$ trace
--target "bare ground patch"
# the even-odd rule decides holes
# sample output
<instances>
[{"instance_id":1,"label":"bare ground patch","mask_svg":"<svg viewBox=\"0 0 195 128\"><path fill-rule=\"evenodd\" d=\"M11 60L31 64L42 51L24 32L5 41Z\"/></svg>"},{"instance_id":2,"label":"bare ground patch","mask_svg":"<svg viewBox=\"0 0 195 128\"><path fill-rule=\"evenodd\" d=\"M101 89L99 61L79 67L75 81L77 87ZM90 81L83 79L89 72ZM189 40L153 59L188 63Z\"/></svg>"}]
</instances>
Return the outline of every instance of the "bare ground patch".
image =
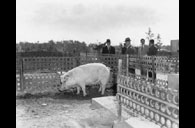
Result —
<instances>
[{"instance_id":1,"label":"bare ground patch","mask_svg":"<svg viewBox=\"0 0 195 128\"><path fill-rule=\"evenodd\" d=\"M35 96L29 95L25 97L16 99L16 128L112 128L113 121L117 119L116 118L112 116L112 114L107 111L103 109L95 109L91 107L91 98L101 96L101 95L92 91L87 97L83 97L82 94L78 95L74 94L63 94L63 93L52 95L37 95Z\"/></svg>"}]
</instances>

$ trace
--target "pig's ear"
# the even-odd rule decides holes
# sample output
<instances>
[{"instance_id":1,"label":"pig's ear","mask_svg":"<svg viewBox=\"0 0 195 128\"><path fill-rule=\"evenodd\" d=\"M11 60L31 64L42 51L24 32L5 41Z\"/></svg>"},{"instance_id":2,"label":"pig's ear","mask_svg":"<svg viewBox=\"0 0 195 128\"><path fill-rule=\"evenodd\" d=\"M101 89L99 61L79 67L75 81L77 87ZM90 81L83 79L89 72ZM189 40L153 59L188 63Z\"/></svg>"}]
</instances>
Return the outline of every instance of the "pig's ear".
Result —
<instances>
[{"instance_id":1,"label":"pig's ear","mask_svg":"<svg viewBox=\"0 0 195 128\"><path fill-rule=\"evenodd\" d=\"M72 76L74 74L71 72L66 75L67 78Z\"/></svg>"}]
</instances>

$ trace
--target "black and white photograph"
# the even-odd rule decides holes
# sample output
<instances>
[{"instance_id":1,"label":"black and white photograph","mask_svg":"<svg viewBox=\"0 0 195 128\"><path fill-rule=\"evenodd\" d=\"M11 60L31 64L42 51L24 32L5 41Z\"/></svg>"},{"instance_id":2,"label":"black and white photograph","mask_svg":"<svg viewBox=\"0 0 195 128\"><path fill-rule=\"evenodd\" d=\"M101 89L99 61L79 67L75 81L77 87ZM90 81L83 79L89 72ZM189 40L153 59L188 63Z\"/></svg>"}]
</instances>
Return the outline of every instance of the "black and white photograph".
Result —
<instances>
[{"instance_id":1,"label":"black and white photograph","mask_svg":"<svg viewBox=\"0 0 195 128\"><path fill-rule=\"evenodd\" d=\"M16 128L179 128L179 0L16 0Z\"/></svg>"}]
</instances>

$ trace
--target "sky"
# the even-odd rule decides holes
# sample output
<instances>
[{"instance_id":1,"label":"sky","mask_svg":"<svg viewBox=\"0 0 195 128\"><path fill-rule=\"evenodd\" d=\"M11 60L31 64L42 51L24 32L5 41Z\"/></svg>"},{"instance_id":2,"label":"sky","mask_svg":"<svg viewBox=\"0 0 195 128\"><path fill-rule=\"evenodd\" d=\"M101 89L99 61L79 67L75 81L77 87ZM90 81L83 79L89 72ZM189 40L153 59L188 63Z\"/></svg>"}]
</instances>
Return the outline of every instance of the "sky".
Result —
<instances>
[{"instance_id":1,"label":"sky","mask_svg":"<svg viewBox=\"0 0 195 128\"><path fill-rule=\"evenodd\" d=\"M87 43L87 44L91 43L104 42L108 39L110 39L112 45L119 45L119 43L124 43L125 37L130 37L132 41L132 45L139 46L141 38L146 38L146 33L150 27L152 31L155 35L160 34L164 45L169 45L171 40L179 39L179 0L16 0L16 43L21 41L36 42L46 42L50 40L58 41L65 40L74 40L83 41Z\"/></svg>"}]
</instances>

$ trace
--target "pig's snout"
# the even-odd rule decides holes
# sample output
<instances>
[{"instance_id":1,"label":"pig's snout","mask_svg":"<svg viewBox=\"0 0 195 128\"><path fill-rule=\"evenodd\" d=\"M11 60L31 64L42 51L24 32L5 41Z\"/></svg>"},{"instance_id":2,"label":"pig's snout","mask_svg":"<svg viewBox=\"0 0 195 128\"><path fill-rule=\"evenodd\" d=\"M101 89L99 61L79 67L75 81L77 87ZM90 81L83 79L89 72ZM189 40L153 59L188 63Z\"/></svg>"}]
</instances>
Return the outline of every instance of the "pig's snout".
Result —
<instances>
[{"instance_id":1,"label":"pig's snout","mask_svg":"<svg viewBox=\"0 0 195 128\"><path fill-rule=\"evenodd\" d=\"M59 92L63 92L64 91L59 88L57 88Z\"/></svg>"}]
</instances>

